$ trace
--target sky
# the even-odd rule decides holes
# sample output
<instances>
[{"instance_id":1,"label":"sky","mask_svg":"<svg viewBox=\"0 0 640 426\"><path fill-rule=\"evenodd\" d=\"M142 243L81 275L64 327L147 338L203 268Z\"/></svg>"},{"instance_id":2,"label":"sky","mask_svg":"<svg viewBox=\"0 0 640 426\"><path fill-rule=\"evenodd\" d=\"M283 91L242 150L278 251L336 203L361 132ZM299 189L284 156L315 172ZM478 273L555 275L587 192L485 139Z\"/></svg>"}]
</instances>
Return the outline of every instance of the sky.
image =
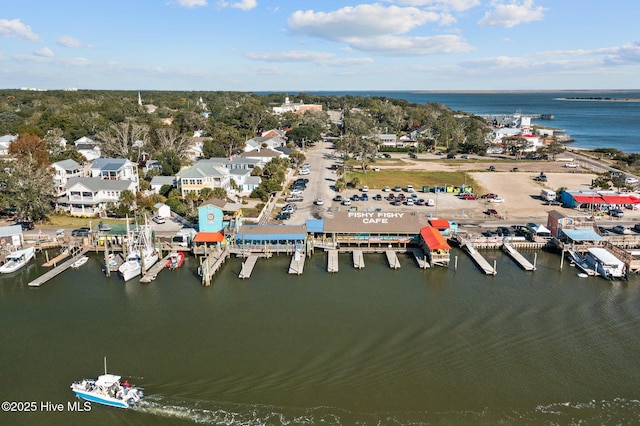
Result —
<instances>
[{"instance_id":1,"label":"sky","mask_svg":"<svg viewBox=\"0 0 640 426\"><path fill-rule=\"evenodd\" d=\"M429 90L440 91L477 90L537 90L640 89L640 33L637 29L640 2L633 0L393 0L365 1L301 0L0 0L0 88L83 89L122 90L266 91Z\"/></svg>"}]
</instances>

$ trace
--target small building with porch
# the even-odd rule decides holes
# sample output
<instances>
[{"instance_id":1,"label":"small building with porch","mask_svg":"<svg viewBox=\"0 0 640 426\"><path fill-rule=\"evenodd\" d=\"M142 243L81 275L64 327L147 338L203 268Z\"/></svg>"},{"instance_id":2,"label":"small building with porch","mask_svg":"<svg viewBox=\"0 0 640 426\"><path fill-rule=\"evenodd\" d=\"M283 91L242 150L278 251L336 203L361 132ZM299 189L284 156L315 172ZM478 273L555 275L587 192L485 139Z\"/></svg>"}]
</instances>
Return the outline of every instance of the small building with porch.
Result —
<instances>
[{"instance_id":1,"label":"small building with porch","mask_svg":"<svg viewBox=\"0 0 640 426\"><path fill-rule=\"evenodd\" d=\"M431 265L448 266L450 261L450 252L451 248L439 230L431 226L426 226L420 229L420 246L427 256L428 261Z\"/></svg>"}]
</instances>

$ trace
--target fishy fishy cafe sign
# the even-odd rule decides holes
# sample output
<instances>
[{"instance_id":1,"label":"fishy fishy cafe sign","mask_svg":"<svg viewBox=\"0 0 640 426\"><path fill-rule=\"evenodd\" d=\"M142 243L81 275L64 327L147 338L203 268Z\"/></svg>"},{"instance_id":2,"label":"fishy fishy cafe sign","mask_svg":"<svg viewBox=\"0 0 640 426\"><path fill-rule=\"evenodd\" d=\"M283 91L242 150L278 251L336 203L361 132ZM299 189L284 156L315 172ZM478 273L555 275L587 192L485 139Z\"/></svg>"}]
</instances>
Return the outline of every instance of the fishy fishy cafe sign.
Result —
<instances>
[{"instance_id":1,"label":"fishy fishy cafe sign","mask_svg":"<svg viewBox=\"0 0 640 426\"><path fill-rule=\"evenodd\" d=\"M390 219L402 219L405 213L399 212L348 212L348 218L362 219L362 223L369 224L388 224Z\"/></svg>"}]
</instances>

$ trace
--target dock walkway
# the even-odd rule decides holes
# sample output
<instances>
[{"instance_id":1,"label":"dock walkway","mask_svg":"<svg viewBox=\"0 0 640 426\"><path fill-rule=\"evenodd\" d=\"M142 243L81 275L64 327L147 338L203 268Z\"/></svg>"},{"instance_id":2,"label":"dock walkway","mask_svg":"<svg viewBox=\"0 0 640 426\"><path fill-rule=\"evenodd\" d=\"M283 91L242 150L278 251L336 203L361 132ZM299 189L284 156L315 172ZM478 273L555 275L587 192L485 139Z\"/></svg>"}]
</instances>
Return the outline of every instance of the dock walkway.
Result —
<instances>
[{"instance_id":1,"label":"dock walkway","mask_svg":"<svg viewBox=\"0 0 640 426\"><path fill-rule=\"evenodd\" d=\"M139 280L140 283L149 283L155 279L160 271L164 269L171 254L170 252L167 256L160 260L150 268L147 271Z\"/></svg>"},{"instance_id":2,"label":"dock walkway","mask_svg":"<svg viewBox=\"0 0 640 426\"><path fill-rule=\"evenodd\" d=\"M331 250L327 250L328 257L327 270L328 272L333 273L338 272L339 267L338 256L338 250L334 249L329 249Z\"/></svg>"},{"instance_id":3,"label":"dock walkway","mask_svg":"<svg viewBox=\"0 0 640 426\"><path fill-rule=\"evenodd\" d=\"M399 260L395 251L393 250L385 250L385 253L390 267L394 269L399 269L401 266Z\"/></svg>"},{"instance_id":4,"label":"dock walkway","mask_svg":"<svg viewBox=\"0 0 640 426\"><path fill-rule=\"evenodd\" d=\"M258 257L257 255L249 255L246 260L242 263L242 267L238 277L242 279L250 278L251 274L256 263L257 263Z\"/></svg>"},{"instance_id":5,"label":"dock walkway","mask_svg":"<svg viewBox=\"0 0 640 426\"><path fill-rule=\"evenodd\" d=\"M537 268L520 253L517 250L507 243L503 243L503 250L517 263L518 263L520 267L526 271L533 271Z\"/></svg>"},{"instance_id":6,"label":"dock walkway","mask_svg":"<svg viewBox=\"0 0 640 426\"><path fill-rule=\"evenodd\" d=\"M355 250L351 253L353 253L353 262L354 268L359 269L363 269L365 266L363 254L362 250Z\"/></svg>"},{"instance_id":7,"label":"dock walkway","mask_svg":"<svg viewBox=\"0 0 640 426\"><path fill-rule=\"evenodd\" d=\"M305 260L305 255L299 251L296 251L292 256L292 257L289 269L289 274L295 274L299 275L303 273Z\"/></svg>"},{"instance_id":8,"label":"dock walkway","mask_svg":"<svg viewBox=\"0 0 640 426\"><path fill-rule=\"evenodd\" d=\"M430 268L430 265L426 258L425 254L422 249L414 248L411 250L417 263L420 268L425 269Z\"/></svg>"},{"instance_id":9,"label":"dock walkway","mask_svg":"<svg viewBox=\"0 0 640 426\"><path fill-rule=\"evenodd\" d=\"M490 275L495 275L496 271L473 246L471 243L465 243L463 246L467 252L469 254L480 269L482 269L485 274Z\"/></svg>"},{"instance_id":10,"label":"dock walkway","mask_svg":"<svg viewBox=\"0 0 640 426\"><path fill-rule=\"evenodd\" d=\"M53 278L63 272L67 269L81 256L88 252L87 247L81 251L75 256L63 263L55 267L41 276L30 282L28 286L34 287L38 287L45 283L49 280Z\"/></svg>"}]
</instances>

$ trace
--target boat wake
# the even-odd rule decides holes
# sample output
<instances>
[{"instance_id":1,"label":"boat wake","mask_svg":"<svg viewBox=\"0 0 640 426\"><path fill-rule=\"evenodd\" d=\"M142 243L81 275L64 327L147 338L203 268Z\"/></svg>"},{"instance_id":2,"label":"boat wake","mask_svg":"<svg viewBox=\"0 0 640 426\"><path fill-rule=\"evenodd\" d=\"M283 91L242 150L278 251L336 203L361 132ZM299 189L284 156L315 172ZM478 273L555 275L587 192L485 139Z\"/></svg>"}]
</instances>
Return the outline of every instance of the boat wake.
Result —
<instances>
[{"instance_id":1,"label":"boat wake","mask_svg":"<svg viewBox=\"0 0 640 426\"><path fill-rule=\"evenodd\" d=\"M298 408L263 405L252 405L162 397L153 395L146 397L135 409L142 412L166 418L190 421L197 424L234 425L313 425L317 424L336 425L346 425L357 424L361 425L438 424L479 425L512 424L543 424L554 425L595 424L635 424L640 414L640 401L636 400L621 399L581 402L563 402L540 405L529 410L510 410L500 411L487 408L482 410L390 412L368 413L357 413L333 407Z\"/></svg>"}]
</instances>

